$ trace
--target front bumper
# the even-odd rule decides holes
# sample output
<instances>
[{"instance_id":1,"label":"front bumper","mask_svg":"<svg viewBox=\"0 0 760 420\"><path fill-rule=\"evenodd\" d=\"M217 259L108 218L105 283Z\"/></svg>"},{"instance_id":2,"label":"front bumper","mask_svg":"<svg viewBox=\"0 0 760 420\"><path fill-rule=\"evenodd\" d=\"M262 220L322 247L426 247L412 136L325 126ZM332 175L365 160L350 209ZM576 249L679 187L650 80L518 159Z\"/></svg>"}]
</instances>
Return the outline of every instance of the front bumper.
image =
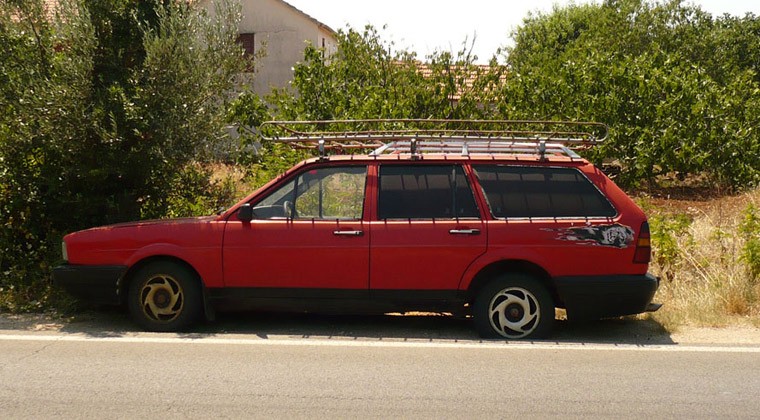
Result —
<instances>
[{"instance_id":1,"label":"front bumper","mask_svg":"<svg viewBox=\"0 0 760 420\"><path fill-rule=\"evenodd\" d=\"M558 295L565 305L569 319L597 319L637 314L648 311L652 311L655 306L649 306L659 285L659 279L648 273L644 275L592 276L579 276L559 277L555 279Z\"/></svg>"},{"instance_id":2,"label":"front bumper","mask_svg":"<svg viewBox=\"0 0 760 420\"><path fill-rule=\"evenodd\" d=\"M108 266L74 265L64 264L53 269L53 284L60 286L70 294L84 301L97 304L120 304L119 288L120 282L127 270L127 266Z\"/></svg>"}]
</instances>

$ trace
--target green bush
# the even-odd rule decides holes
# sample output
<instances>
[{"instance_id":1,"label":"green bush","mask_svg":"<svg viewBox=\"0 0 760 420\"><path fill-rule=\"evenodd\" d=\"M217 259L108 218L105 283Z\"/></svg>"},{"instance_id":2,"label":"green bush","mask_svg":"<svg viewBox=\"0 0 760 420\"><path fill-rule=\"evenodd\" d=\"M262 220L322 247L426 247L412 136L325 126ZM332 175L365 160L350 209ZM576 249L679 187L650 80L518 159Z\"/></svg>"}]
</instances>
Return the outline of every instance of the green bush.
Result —
<instances>
[{"instance_id":1,"label":"green bush","mask_svg":"<svg viewBox=\"0 0 760 420\"><path fill-rule=\"evenodd\" d=\"M684 245L688 245L689 241L684 244L683 238L689 236L688 232L689 228L692 223L692 218L686 215L655 215L649 218L651 230L651 237L653 249L653 262L659 266L666 281L672 281L675 276L676 269L681 261L682 253L685 252Z\"/></svg>"},{"instance_id":2,"label":"green bush","mask_svg":"<svg viewBox=\"0 0 760 420\"><path fill-rule=\"evenodd\" d=\"M741 252L741 258L747 265L749 274L756 283L760 278L760 212L752 203L743 211L743 219L739 226L739 233L744 242Z\"/></svg>"},{"instance_id":3,"label":"green bush","mask_svg":"<svg viewBox=\"0 0 760 420\"><path fill-rule=\"evenodd\" d=\"M680 1L654 2L639 0L617 0L593 4L557 6L551 13L530 15L514 33L515 45L507 52L510 71L502 92L501 114L510 118L592 120L608 123L611 128L610 140L589 155L596 161L614 160L624 167L618 181L624 185L655 184L662 175L684 178L705 174L709 184L738 190L757 185L760 181L760 113L756 112L760 104L760 19L750 13L743 18L725 16L714 18L697 7Z\"/></svg>"},{"instance_id":4,"label":"green bush","mask_svg":"<svg viewBox=\"0 0 760 420\"><path fill-rule=\"evenodd\" d=\"M48 302L50 269L60 258L60 240L65 233L92 226L140 218L196 214L211 207L228 195L228 187L209 186L209 173L192 166L206 159L206 149L222 134L228 92L234 85L234 78L246 64L236 39L240 8L224 0L213 18L183 2L112 0L63 0L55 17L48 16L41 0L0 2L0 132L0 276L0 304L7 309L26 309Z\"/></svg>"}]
</instances>

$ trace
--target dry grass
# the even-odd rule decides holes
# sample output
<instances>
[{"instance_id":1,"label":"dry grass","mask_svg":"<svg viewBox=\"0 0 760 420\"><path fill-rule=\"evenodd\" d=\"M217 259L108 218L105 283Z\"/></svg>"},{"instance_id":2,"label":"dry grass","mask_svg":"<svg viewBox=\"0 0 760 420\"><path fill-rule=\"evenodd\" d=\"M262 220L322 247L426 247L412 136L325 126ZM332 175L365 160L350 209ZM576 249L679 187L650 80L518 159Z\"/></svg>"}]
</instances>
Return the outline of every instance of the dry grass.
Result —
<instances>
[{"instance_id":1,"label":"dry grass","mask_svg":"<svg viewBox=\"0 0 760 420\"><path fill-rule=\"evenodd\" d=\"M644 199L643 203L652 221L654 231L659 229L658 235L653 235L654 257L650 270L663 278L656 300L664 303L663 308L652 316L666 328L673 331L684 325L705 326L752 325L760 328L760 281L751 275L748 265L742 257L745 241L739 227L750 204L760 205L760 189L743 195L699 200Z\"/></svg>"},{"instance_id":2,"label":"dry grass","mask_svg":"<svg viewBox=\"0 0 760 420\"><path fill-rule=\"evenodd\" d=\"M212 163L209 167L212 173L211 178L211 182L216 183L229 183L234 191L234 199L241 199L254 191L255 191L255 186L250 182L249 175L244 167L239 165L219 163Z\"/></svg>"}]
</instances>

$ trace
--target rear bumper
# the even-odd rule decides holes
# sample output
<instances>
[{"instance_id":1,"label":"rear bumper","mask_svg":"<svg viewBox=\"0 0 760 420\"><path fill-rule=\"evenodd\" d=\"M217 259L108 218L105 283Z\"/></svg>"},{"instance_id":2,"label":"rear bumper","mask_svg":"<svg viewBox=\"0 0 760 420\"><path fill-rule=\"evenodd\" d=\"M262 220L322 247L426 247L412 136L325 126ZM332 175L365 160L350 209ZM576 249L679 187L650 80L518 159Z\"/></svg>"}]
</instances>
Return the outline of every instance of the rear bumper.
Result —
<instances>
[{"instance_id":1,"label":"rear bumper","mask_svg":"<svg viewBox=\"0 0 760 420\"><path fill-rule=\"evenodd\" d=\"M84 301L99 304L120 304L119 284L127 269L127 266L104 266L74 265L64 264L53 269L53 283L60 286L70 294Z\"/></svg>"},{"instance_id":2,"label":"rear bumper","mask_svg":"<svg viewBox=\"0 0 760 420\"><path fill-rule=\"evenodd\" d=\"M659 284L659 279L648 273L644 275L592 276L579 276L559 277L555 279L558 295L564 303L570 319L596 319L636 314L651 310L650 304Z\"/></svg>"}]
</instances>

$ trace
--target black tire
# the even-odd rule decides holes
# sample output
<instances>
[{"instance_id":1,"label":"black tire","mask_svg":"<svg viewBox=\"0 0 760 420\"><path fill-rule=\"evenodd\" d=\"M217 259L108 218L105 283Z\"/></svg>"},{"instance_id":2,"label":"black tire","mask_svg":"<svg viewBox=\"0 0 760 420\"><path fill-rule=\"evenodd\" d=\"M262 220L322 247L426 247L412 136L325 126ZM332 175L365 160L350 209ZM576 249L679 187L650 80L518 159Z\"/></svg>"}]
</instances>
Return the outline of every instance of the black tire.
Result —
<instances>
[{"instance_id":1,"label":"black tire","mask_svg":"<svg viewBox=\"0 0 760 420\"><path fill-rule=\"evenodd\" d=\"M496 278L484 286L476 296L473 306L474 321L476 329L480 336L484 338L516 339L543 338L548 336L552 331L555 320L555 307L552 297L540 282L529 276L522 274L507 274Z\"/></svg>"},{"instance_id":2,"label":"black tire","mask_svg":"<svg viewBox=\"0 0 760 420\"><path fill-rule=\"evenodd\" d=\"M158 261L147 265L136 272L129 285L128 294L128 308L133 321L147 331L162 332L170 332L183 331L197 323L201 317L203 306L202 294L200 280L196 274L185 266L169 261Z\"/></svg>"}]
</instances>

